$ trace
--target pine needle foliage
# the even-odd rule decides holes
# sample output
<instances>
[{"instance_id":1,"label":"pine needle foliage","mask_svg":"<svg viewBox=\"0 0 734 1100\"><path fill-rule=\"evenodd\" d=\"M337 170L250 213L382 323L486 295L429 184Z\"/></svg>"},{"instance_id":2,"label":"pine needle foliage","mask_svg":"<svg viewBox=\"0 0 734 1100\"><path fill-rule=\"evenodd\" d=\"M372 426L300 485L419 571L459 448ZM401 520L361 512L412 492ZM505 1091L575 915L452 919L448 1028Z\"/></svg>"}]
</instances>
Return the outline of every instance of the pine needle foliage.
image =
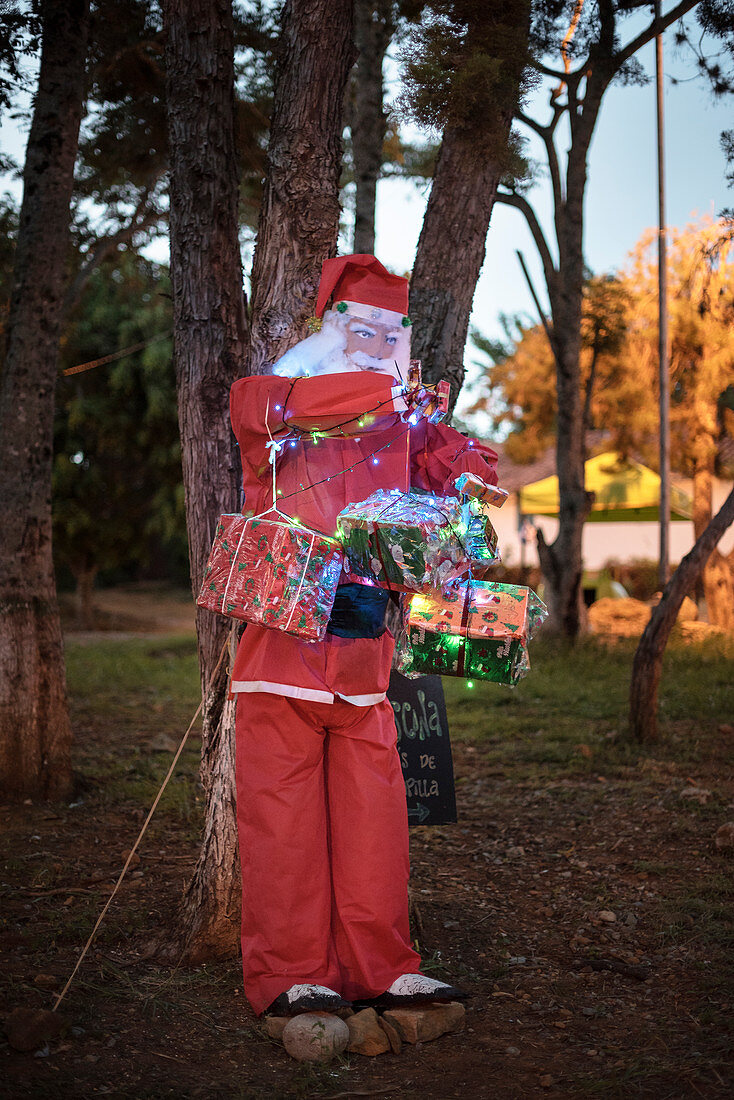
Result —
<instances>
[{"instance_id":1,"label":"pine needle foliage","mask_svg":"<svg viewBox=\"0 0 734 1100\"><path fill-rule=\"evenodd\" d=\"M522 97L534 79L528 67L528 41L513 12L518 4L512 0L438 0L425 8L421 20L402 50L404 91L399 101L400 109L419 124L438 131L455 126L474 143L478 155L507 157L506 130L501 119L516 108L519 72Z\"/></svg>"}]
</instances>

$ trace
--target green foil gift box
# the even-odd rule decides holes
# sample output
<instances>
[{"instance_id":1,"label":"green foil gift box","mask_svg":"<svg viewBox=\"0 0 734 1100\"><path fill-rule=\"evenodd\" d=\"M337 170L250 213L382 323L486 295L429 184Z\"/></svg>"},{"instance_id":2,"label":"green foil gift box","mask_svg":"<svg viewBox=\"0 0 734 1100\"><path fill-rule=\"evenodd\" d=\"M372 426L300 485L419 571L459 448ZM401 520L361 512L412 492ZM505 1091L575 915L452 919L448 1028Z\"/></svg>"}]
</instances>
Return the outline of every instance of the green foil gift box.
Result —
<instances>
[{"instance_id":1,"label":"green foil gift box","mask_svg":"<svg viewBox=\"0 0 734 1100\"><path fill-rule=\"evenodd\" d=\"M547 616L546 607L533 591L527 587L489 582L471 581L412 597L408 628L408 651L401 660L401 672L446 675L511 684L517 683L529 670L528 644Z\"/></svg>"},{"instance_id":2,"label":"green foil gift box","mask_svg":"<svg viewBox=\"0 0 734 1100\"><path fill-rule=\"evenodd\" d=\"M445 571L459 563L465 556L460 540L462 517L458 500L404 492L397 490L377 490L365 500L349 505L338 514L337 522L350 573L356 577L367 579L378 586L397 591L423 591L440 583Z\"/></svg>"},{"instance_id":3,"label":"green foil gift box","mask_svg":"<svg viewBox=\"0 0 734 1100\"><path fill-rule=\"evenodd\" d=\"M338 529L344 547L349 573L394 591L419 592L434 588L469 570L470 562L467 547L467 532L458 498L406 492L395 490L377 490L363 501L348 505L337 517Z\"/></svg>"},{"instance_id":4,"label":"green foil gift box","mask_svg":"<svg viewBox=\"0 0 734 1100\"><path fill-rule=\"evenodd\" d=\"M254 623L296 635L307 641L323 640L332 609L343 562L341 547L335 540L304 527L271 517L246 518L238 513L220 516L197 605L233 618Z\"/></svg>"}]
</instances>

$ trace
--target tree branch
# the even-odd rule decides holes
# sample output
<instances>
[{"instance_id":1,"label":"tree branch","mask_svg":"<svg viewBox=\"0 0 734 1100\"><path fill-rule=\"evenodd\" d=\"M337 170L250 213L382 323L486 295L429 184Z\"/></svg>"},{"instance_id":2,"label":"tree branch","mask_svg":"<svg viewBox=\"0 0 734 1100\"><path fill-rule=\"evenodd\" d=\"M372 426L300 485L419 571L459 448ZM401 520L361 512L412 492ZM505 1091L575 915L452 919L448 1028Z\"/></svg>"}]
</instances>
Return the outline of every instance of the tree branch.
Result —
<instances>
[{"instance_id":1,"label":"tree branch","mask_svg":"<svg viewBox=\"0 0 734 1100\"><path fill-rule=\"evenodd\" d=\"M129 242L136 234L152 225L160 215L160 211L155 204L148 206L150 195L148 191L138 204L129 222L114 233L100 239L79 270L70 284L65 296L63 309L66 316L77 303L92 273L122 244Z\"/></svg>"},{"instance_id":2,"label":"tree branch","mask_svg":"<svg viewBox=\"0 0 734 1100\"><path fill-rule=\"evenodd\" d=\"M554 142L554 132L560 117L566 108L560 105L551 96L552 120L544 127L534 119L526 115L521 111L516 114L517 120L525 125L539 136L545 145L554 198L554 212L557 220L562 205L565 200L565 190L561 176L557 152Z\"/></svg>"},{"instance_id":3,"label":"tree branch","mask_svg":"<svg viewBox=\"0 0 734 1100\"><path fill-rule=\"evenodd\" d=\"M547 241L533 208L526 198L517 192L504 192L497 190L496 201L516 208L522 213L535 242L543 267L546 284L551 304L551 311L553 314L556 287L558 275Z\"/></svg>"},{"instance_id":4,"label":"tree branch","mask_svg":"<svg viewBox=\"0 0 734 1100\"><path fill-rule=\"evenodd\" d=\"M618 53L614 57L614 65L613 74L619 71L623 64L633 56L645 45L660 34L669 26L683 16L695 6L698 0L681 0L678 4L666 14L657 19L653 19L646 29L642 32Z\"/></svg>"},{"instance_id":5,"label":"tree branch","mask_svg":"<svg viewBox=\"0 0 734 1100\"><path fill-rule=\"evenodd\" d=\"M542 75L566 83L569 75L564 72L553 69L545 65L537 59L531 58L530 61L530 65Z\"/></svg>"},{"instance_id":6,"label":"tree branch","mask_svg":"<svg viewBox=\"0 0 734 1100\"><path fill-rule=\"evenodd\" d=\"M734 520L734 490L732 490L717 513L710 522L689 553L684 557L665 588L659 603L653 611L642 635L634 657L630 687L630 729L633 736L640 741L657 740L657 700L664 650L684 597L696 582L721 537Z\"/></svg>"}]
</instances>

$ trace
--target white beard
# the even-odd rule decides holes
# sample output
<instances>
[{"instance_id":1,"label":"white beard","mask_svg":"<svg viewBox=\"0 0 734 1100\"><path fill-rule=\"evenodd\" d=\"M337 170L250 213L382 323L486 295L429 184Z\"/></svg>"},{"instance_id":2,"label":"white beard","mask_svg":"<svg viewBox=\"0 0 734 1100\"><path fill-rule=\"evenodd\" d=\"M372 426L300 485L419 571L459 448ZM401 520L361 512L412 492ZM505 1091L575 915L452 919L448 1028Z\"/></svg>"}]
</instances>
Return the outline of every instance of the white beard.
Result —
<instances>
[{"instance_id":1,"label":"white beard","mask_svg":"<svg viewBox=\"0 0 734 1100\"><path fill-rule=\"evenodd\" d=\"M281 376L293 377L314 376L370 370L387 374L399 381L400 375L393 358L384 360L369 356L364 352L358 351L347 357L346 352L346 333L343 326L336 321L325 319L322 329L301 341L287 352L274 364L272 373Z\"/></svg>"}]
</instances>

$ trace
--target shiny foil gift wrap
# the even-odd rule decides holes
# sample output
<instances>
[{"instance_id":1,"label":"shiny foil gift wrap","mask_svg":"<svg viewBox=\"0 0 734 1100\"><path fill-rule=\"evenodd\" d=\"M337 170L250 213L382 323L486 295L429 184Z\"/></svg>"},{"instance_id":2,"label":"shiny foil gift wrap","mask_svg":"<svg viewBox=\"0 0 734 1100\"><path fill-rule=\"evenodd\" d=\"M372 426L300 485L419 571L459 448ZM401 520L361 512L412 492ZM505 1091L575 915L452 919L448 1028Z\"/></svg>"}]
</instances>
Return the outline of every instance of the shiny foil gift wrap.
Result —
<instances>
[{"instance_id":1,"label":"shiny foil gift wrap","mask_svg":"<svg viewBox=\"0 0 734 1100\"><path fill-rule=\"evenodd\" d=\"M456 498L406 493L396 490L378 490L364 501L348 505L337 517L338 528L351 575L371 580L375 585L397 591L421 592L440 585L450 578L469 569L465 541L466 531L459 502Z\"/></svg>"},{"instance_id":2,"label":"shiny foil gift wrap","mask_svg":"<svg viewBox=\"0 0 734 1100\"><path fill-rule=\"evenodd\" d=\"M411 602L408 633L409 646L400 663L400 670L406 673L427 673L488 680L513 685L529 671L528 644L547 616L546 607L533 591L527 587L489 582L472 581L441 590L414 596Z\"/></svg>"},{"instance_id":3,"label":"shiny foil gift wrap","mask_svg":"<svg viewBox=\"0 0 734 1100\"><path fill-rule=\"evenodd\" d=\"M489 485L476 475L469 473L462 473L453 480L457 491L470 497L486 505L491 505L498 508L503 506L509 495L507 491L497 486Z\"/></svg>"},{"instance_id":4,"label":"shiny foil gift wrap","mask_svg":"<svg viewBox=\"0 0 734 1100\"><path fill-rule=\"evenodd\" d=\"M288 524L286 520L270 517L254 519L232 514L220 517L197 605L231 617L285 631L309 641L323 640L333 604L343 562L341 547L335 540L303 527Z\"/></svg>"}]
</instances>

